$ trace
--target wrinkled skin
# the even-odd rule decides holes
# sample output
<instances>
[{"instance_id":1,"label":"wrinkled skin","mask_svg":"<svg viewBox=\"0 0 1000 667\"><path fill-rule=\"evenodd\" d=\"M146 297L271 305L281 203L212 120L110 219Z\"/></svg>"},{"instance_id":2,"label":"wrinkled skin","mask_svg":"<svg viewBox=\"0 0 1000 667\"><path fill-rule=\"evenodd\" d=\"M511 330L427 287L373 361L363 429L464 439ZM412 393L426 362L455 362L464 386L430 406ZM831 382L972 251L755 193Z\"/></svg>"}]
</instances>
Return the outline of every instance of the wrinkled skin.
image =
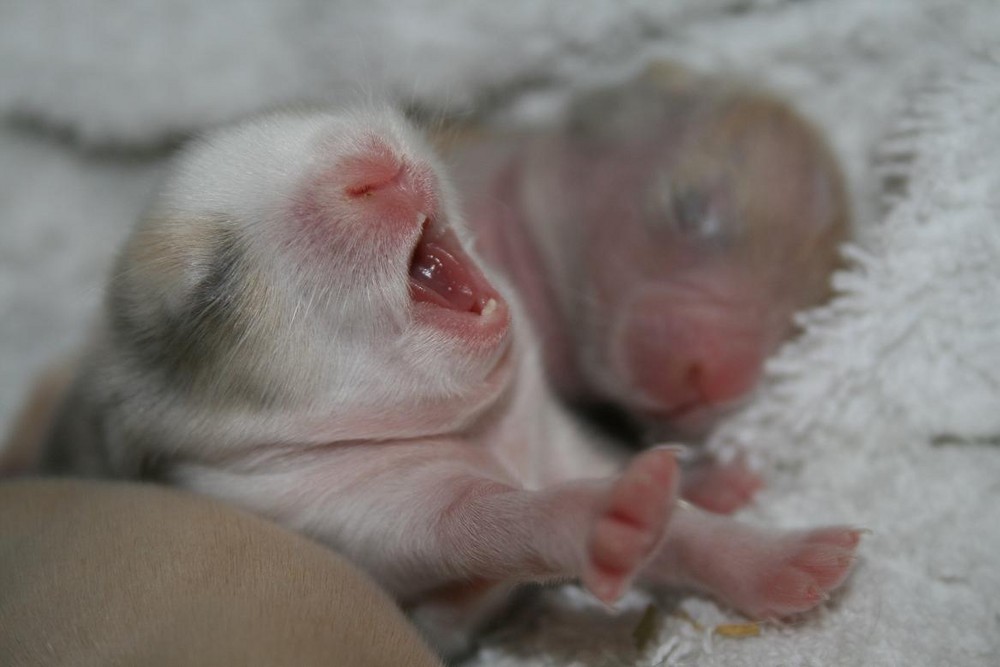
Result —
<instances>
[{"instance_id":1,"label":"wrinkled skin","mask_svg":"<svg viewBox=\"0 0 1000 667\"><path fill-rule=\"evenodd\" d=\"M611 402L631 415L654 441L666 437L698 438L756 386L765 359L794 332L792 313L823 301L847 230L848 212L840 171L820 135L785 104L769 96L675 69L577 98L569 105L564 125L543 133L443 136L484 255L510 274L542 339L549 378L564 398L577 403ZM704 470L686 495L717 511L730 511L747 501L760 484L754 473L736 465L709 475Z\"/></svg>"},{"instance_id":2,"label":"wrinkled skin","mask_svg":"<svg viewBox=\"0 0 1000 667\"><path fill-rule=\"evenodd\" d=\"M548 390L533 336L516 298L500 278L480 265L437 159L409 126L390 112L376 110L350 115L271 116L216 132L182 153L155 202L131 235L112 275L104 316L57 419L45 456L48 470L84 474L150 478L217 497L264 515L334 547L365 569L404 604L443 652L466 648L470 633L493 613L519 583L577 579L598 598L610 604L634 581L698 588L755 617L780 617L813 607L844 580L851 567L859 532L843 527L791 532L761 530L675 503L680 478L672 449L655 448L622 465L603 452L601 441L569 420Z\"/></svg>"}]
</instances>

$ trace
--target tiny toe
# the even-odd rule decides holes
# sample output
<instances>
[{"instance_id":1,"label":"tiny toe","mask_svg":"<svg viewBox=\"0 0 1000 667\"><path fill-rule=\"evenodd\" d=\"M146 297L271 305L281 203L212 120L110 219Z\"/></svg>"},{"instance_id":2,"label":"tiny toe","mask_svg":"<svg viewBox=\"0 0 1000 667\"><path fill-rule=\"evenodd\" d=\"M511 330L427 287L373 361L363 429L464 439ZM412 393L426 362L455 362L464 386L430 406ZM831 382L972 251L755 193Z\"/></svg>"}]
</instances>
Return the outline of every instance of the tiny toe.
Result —
<instances>
[{"instance_id":1,"label":"tiny toe","mask_svg":"<svg viewBox=\"0 0 1000 667\"><path fill-rule=\"evenodd\" d=\"M641 529L665 523L666 518L676 494L678 468L672 451L664 448L651 450L637 457L622 474L611 491L607 513L623 522L633 524Z\"/></svg>"},{"instance_id":2,"label":"tiny toe","mask_svg":"<svg viewBox=\"0 0 1000 667\"><path fill-rule=\"evenodd\" d=\"M813 530L807 533L807 538L810 542L834 545L847 549L854 549L860 543L861 537L866 531L858 528L843 526L835 526Z\"/></svg>"},{"instance_id":3,"label":"tiny toe","mask_svg":"<svg viewBox=\"0 0 1000 667\"><path fill-rule=\"evenodd\" d=\"M854 562L854 554L853 550L827 544L806 544L791 559L789 564L801 570L814 578L817 584L826 590L831 589L841 583L850 571Z\"/></svg>"},{"instance_id":4,"label":"tiny toe","mask_svg":"<svg viewBox=\"0 0 1000 667\"><path fill-rule=\"evenodd\" d=\"M719 489L709 493L704 493L697 491L693 491L685 495L686 499L705 510L717 514L729 515L750 504L755 493L733 488L735 489Z\"/></svg>"},{"instance_id":5,"label":"tiny toe","mask_svg":"<svg viewBox=\"0 0 1000 667\"><path fill-rule=\"evenodd\" d=\"M599 570L591 569L584 573L581 582L586 589L599 600L609 606L615 603L621 596L627 581L618 576L609 576Z\"/></svg>"},{"instance_id":6,"label":"tiny toe","mask_svg":"<svg viewBox=\"0 0 1000 667\"><path fill-rule=\"evenodd\" d=\"M782 570L766 580L758 593L757 611L750 611L751 615L761 618L775 618L811 609L826 599L825 591L806 573L790 568L783 568Z\"/></svg>"},{"instance_id":7,"label":"tiny toe","mask_svg":"<svg viewBox=\"0 0 1000 667\"><path fill-rule=\"evenodd\" d=\"M615 572L627 572L635 569L647 556L654 545L657 535L610 518L602 518L595 524L590 541L590 559L594 565L604 570Z\"/></svg>"},{"instance_id":8,"label":"tiny toe","mask_svg":"<svg viewBox=\"0 0 1000 667\"><path fill-rule=\"evenodd\" d=\"M676 460L676 450L670 446L662 446L653 448L637 456L629 467L630 469L640 467L649 475L654 478L655 482L662 486L672 486L676 480L678 468Z\"/></svg>"}]
</instances>

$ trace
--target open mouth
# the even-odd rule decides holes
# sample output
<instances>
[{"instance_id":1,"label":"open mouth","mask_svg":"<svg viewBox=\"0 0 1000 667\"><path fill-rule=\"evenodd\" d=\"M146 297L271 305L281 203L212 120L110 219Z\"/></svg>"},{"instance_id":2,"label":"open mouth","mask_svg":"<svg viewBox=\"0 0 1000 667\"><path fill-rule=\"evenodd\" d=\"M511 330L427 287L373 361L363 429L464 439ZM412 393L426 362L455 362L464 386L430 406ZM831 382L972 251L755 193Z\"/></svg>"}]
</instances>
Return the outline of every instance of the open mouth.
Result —
<instances>
[{"instance_id":1,"label":"open mouth","mask_svg":"<svg viewBox=\"0 0 1000 667\"><path fill-rule=\"evenodd\" d=\"M432 304L448 310L489 317L497 308L500 297L462 247L453 230L433 219L425 218L422 225L421 235L412 254L409 269L411 296L415 302Z\"/></svg>"}]
</instances>

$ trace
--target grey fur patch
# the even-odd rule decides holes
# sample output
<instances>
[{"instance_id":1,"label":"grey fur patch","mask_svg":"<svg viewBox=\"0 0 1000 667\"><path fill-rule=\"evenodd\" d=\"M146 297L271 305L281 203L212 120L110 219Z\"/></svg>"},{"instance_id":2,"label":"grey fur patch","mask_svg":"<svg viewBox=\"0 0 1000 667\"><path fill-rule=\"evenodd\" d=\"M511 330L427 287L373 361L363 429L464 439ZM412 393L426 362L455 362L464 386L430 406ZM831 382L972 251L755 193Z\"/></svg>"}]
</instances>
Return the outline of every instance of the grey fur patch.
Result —
<instances>
[{"instance_id":1,"label":"grey fur patch","mask_svg":"<svg viewBox=\"0 0 1000 667\"><path fill-rule=\"evenodd\" d=\"M175 383L193 383L198 374L213 366L225 348L225 342L245 333L245 325L235 306L238 296L241 253L235 233L218 227L212 237L212 247L208 252L209 261L199 282L176 302L150 291L179 289L176 285L143 284L145 277L135 280L133 276L147 273L147 267L131 265L122 266L108 294L108 306L111 334L119 349L127 350L146 367L164 373ZM132 258L126 255L126 264Z\"/></svg>"},{"instance_id":2,"label":"grey fur patch","mask_svg":"<svg viewBox=\"0 0 1000 667\"><path fill-rule=\"evenodd\" d=\"M123 254L108 293L107 306L110 333L114 347L134 365L158 380L170 394L185 396L203 403L265 407L277 403L279 393L259 367L268 355L260 339L267 313L273 310L268 288L249 261L245 240L224 219L208 218L180 223L154 220L146 222L136 233Z\"/></svg>"}]
</instances>

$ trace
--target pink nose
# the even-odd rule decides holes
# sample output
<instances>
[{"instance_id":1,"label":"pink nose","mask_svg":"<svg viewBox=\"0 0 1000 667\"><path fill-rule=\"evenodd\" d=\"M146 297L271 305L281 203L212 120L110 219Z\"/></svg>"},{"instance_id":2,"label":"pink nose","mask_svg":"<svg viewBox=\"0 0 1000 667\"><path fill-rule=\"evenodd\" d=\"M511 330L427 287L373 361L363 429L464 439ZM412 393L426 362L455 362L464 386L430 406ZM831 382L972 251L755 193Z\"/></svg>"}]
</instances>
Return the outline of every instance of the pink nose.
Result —
<instances>
[{"instance_id":1,"label":"pink nose","mask_svg":"<svg viewBox=\"0 0 1000 667\"><path fill-rule=\"evenodd\" d=\"M418 213L431 217L436 215L438 206L436 182L431 166L407 160L382 139L372 138L362 143L361 151L343 159L337 167L345 187L343 191L347 198L384 219L405 224L413 221Z\"/></svg>"},{"instance_id":2,"label":"pink nose","mask_svg":"<svg viewBox=\"0 0 1000 667\"><path fill-rule=\"evenodd\" d=\"M744 325L739 326L724 318L698 316L662 306L651 311L644 309L627 323L622 338L625 380L653 411L671 413L731 402L744 396L757 384L766 351L759 335Z\"/></svg>"}]
</instances>

